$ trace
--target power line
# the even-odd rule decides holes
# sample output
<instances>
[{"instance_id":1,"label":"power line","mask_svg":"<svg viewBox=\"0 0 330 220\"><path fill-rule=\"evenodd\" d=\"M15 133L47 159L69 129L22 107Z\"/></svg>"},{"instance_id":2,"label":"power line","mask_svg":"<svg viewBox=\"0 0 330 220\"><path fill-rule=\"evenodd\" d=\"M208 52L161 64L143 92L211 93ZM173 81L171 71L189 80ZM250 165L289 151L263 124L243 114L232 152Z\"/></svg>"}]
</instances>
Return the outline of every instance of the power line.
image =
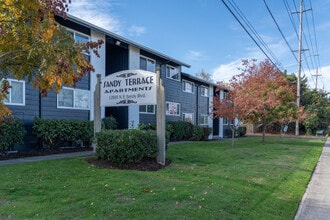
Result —
<instances>
[{"instance_id":1,"label":"power line","mask_svg":"<svg viewBox=\"0 0 330 220\"><path fill-rule=\"evenodd\" d=\"M312 59L315 56L313 44L309 45L308 37L307 39L306 33L302 27L302 38L305 43L307 46L307 48L311 48L312 52L312 54L309 49L307 50L303 49L302 51L308 51L309 55L307 57L306 53L303 53L304 59L305 64L308 70L309 75L310 75L312 80L314 81L313 74L310 72L312 72L308 58L311 58L311 63L312 67L314 67L314 63ZM291 10L289 4L287 0L283 0L284 4L286 8L294 30L297 36L298 42L299 40L299 35L297 31L296 25L293 18L292 14L297 14L297 15L298 27L300 23L299 9L298 11L297 6L295 0L292 0L294 9L295 9L295 12L290 12ZM310 34L310 26L306 15L304 18L306 21L309 32ZM303 65L301 65L301 70L302 72L306 72ZM306 8L302 2L301 4L303 8ZM309 10L303 10L303 12L305 12L310 10L312 9L307 9ZM311 40L310 39L310 42L313 42Z\"/></svg>"},{"instance_id":2,"label":"power line","mask_svg":"<svg viewBox=\"0 0 330 220\"><path fill-rule=\"evenodd\" d=\"M278 68L276 64L280 64L280 63L276 57L257 32L246 18L242 12L238 7L233 1L229 2L229 3L234 9L238 15L237 16L234 12L224 0L222 0L222 1L225 6L234 17L244 30L258 47L262 52L274 66ZM238 17L238 16L242 19L249 28L250 30L255 36L259 41L258 43L256 39L255 39L249 31ZM270 55L269 55L264 51L267 50ZM259 45L262 44L265 48L265 49L261 47L263 46ZM272 60L270 57L271 55L273 58ZM275 62L273 60L274 58Z\"/></svg>"},{"instance_id":3,"label":"power line","mask_svg":"<svg viewBox=\"0 0 330 220\"><path fill-rule=\"evenodd\" d=\"M303 10L303 12L311 10L312 12L312 19L310 20L308 16L304 16L305 25L307 26L306 31L301 27L302 31L302 37L300 37L297 28L297 22L295 22L291 8L297 9L298 8L295 0L292 0L291 6L288 2L288 0L283 0L284 5L294 31L299 42L301 38L307 48L311 49L301 49L300 52L303 57L304 57L303 61L303 65L300 64L300 72L308 72L311 78L314 82L317 88L318 77L322 75L318 72L321 71L317 45L314 17L311 2L311 0L309 0L310 5L311 9L307 10ZM222 0L222 2L228 10L240 25L257 46L260 50L270 61L277 69L280 63L276 56L250 22L235 2L234 0ZM263 0L266 9L271 17L288 48L292 54L294 60L298 62L298 59L294 51L287 38L280 26L266 0ZM301 2L303 8L306 8L302 0ZM300 23L300 16L297 16L299 25ZM307 71L304 70L306 66ZM308 51L305 53L301 52Z\"/></svg>"},{"instance_id":4,"label":"power line","mask_svg":"<svg viewBox=\"0 0 330 220\"><path fill-rule=\"evenodd\" d=\"M315 44L314 43L315 47L315 51L316 50L315 52L316 56L313 56L318 58L315 58L316 66L316 74L314 76L316 77L315 88L316 90L318 87L318 77L322 75L322 74L317 71L320 70L321 70L318 48L316 33L315 26L314 14L313 10L311 10L312 21L313 29L313 33ZM310 5L311 9L312 9L313 9L311 0L309 0Z\"/></svg>"},{"instance_id":5,"label":"power line","mask_svg":"<svg viewBox=\"0 0 330 220\"><path fill-rule=\"evenodd\" d=\"M263 0L263 1L265 5L267 10L271 16L273 20L276 25L276 26L280 33L282 37L286 43L294 57L296 61L298 61L296 56L287 40L278 24L273 14L267 4L265 0Z\"/></svg>"}]
</instances>

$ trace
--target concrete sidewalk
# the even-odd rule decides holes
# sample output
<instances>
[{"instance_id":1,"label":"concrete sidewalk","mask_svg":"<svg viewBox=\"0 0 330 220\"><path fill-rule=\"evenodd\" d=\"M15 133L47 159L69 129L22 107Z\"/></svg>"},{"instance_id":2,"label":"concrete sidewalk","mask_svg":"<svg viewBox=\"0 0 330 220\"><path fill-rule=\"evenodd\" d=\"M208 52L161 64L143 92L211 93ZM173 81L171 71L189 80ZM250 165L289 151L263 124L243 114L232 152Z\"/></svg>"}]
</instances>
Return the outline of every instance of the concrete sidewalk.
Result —
<instances>
[{"instance_id":1,"label":"concrete sidewalk","mask_svg":"<svg viewBox=\"0 0 330 220\"><path fill-rule=\"evenodd\" d=\"M2 165L17 164L22 163L39 161L46 160L51 160L65 158L75 157L84 156L88 156L93 154L93 151L80 151L82 152L77 152L60 154L56 154L44 156L40 156L21 158L8 160L4 160L0 161L0 166Z\"/></svg>"},{"instance_id":2,"label":"concrete sidewalk","mask_svg":"<svg viewBox=\"0 0 330 220\"><path fill-rule=\"evenodd\" d=\"M299 206L298 210L294 219L297 220L323 220L330 219L330 138L327 138L326 142L319 160L315 170L309 183L305 193Z\"/></svg>"}]
</instances>

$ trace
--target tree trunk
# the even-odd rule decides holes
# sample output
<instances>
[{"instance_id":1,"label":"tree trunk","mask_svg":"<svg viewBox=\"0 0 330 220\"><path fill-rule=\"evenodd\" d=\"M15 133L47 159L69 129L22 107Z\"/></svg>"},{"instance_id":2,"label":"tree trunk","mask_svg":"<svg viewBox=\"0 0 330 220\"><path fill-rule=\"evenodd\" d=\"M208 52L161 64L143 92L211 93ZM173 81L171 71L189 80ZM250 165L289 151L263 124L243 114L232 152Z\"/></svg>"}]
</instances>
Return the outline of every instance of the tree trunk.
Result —
<instances>
[{"instance_id":1,"label":"tree trunk","mask_svg":"<svg viewBox=\"0 0 330 220\"><path fill-rule=\"evenodd\" d=\"M235 131L234 129L231 129L232 133L232 142L231 147L234 147Z\"/></svg>"},{"instance_id":2,"label":"tree trunk","mask_svg":"<svg viewBox=\"0 0 330 220\"><path fill-rule=\"evenodd\" d=\"M264 145L265 141L265 129L266 127L263 123L262 132L262 142Z\"/></svg>"}]
</instances>

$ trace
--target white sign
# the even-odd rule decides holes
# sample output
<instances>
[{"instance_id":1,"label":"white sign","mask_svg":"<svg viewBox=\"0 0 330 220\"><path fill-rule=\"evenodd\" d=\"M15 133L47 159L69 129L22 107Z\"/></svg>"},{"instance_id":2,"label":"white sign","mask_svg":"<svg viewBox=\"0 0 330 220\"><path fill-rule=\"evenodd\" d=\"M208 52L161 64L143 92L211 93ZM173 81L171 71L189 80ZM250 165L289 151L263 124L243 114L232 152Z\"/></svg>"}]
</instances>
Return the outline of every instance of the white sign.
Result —
<instances>
[{"instance_id":1,"label":"white sign","mask_svg":"<svg viewBox=\"0 0 330 220\"><path fill-rule=\"evenodd\" d=\"M126 70L111 74L101 80L101 106L117 106L140 105L156 105L157 102L156 97L157 92L156 87L156 73L142 70Z\"/></svg>"}]
</instances>

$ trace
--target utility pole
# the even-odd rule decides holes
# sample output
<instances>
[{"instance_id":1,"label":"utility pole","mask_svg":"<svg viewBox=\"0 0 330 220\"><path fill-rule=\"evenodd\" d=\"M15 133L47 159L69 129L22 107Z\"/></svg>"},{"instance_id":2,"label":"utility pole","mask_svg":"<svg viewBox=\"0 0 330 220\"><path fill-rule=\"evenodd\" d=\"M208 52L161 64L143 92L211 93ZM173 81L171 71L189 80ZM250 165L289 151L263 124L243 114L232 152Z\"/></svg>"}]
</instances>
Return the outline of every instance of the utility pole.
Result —
<instances>
[{"instance_id":1,"label":"utility pole","mask_svg":"<svg viewBox=\"0 0 330 220\"><path fill-rule=\"evenodd\" d=\"M298 64L297 83L297 100L296 100L298 108L300 108L301 87L301 64L302 60L301 56L303 51L304 51L302 48L302 32L303 28L302 23L303 19L303 12L307 11L305 10L303 10L303 0L300 0L300 8L299 12L293 12L295 13L299 13L299 35L298 54ZM299 119L296 120L295 131L295 135L298 136L299 136Z\"/></svg>"},{"instance_id":2,"label":"utility pole","mask_svg":"<svg viewBox=\"0 0 330 220\"><path fill-rule=\"evenodd\" d=\"M318 76L321 76L321 74L318 74L318 67L316 70L316 74L311 76L315 76L316 81L315 84L315 90L317 90L318 86Z\"/></svg>"}]
</instances>

